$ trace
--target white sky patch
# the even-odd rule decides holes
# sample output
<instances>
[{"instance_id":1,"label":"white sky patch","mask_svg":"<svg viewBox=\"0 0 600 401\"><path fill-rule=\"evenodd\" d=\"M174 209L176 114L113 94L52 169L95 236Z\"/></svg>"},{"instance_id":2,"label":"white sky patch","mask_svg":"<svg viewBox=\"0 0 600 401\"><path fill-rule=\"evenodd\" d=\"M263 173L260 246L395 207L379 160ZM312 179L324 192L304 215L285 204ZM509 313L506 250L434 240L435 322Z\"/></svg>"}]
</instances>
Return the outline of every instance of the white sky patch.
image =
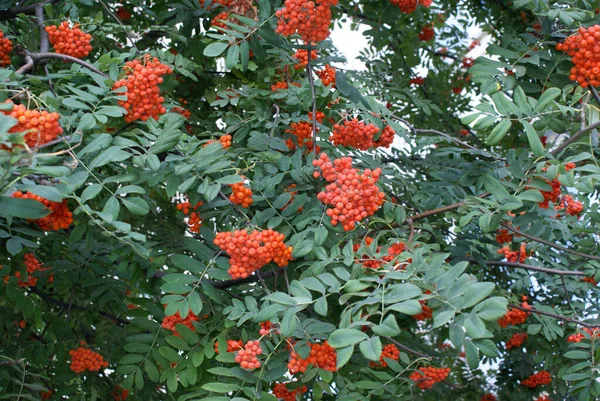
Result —
<instances>
[{"instance_id":1,"label":"white sky patch","mask_svg":"<svg viewBox=\"0 0 600 401\"><path fill-rule=\"evenodd\" d=\"M343 68L356 71L363 71L367 68L364 63L358 59L360 52L368 47L368 43L367 39L363 34L364 31L368 29L368 27L362 24L358 26L358 30L352 30L350 22L346 21L342 25L341 27L335 26L332 31L330 37L334 45L346 59L346 63L337 63Z\"/></svg>"}]
</instances>

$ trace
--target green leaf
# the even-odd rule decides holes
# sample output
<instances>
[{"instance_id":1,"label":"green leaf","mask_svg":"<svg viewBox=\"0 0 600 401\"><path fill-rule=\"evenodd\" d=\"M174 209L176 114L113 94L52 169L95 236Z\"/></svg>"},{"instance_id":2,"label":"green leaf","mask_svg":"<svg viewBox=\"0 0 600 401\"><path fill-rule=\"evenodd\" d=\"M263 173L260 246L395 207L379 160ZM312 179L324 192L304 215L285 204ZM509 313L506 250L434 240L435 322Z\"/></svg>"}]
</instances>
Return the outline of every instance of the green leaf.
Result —
<instances>
[{"instance_id":1,"label":"green leaf","mask_svg":"<svg viewBox=\"0 0 600 401\"><path fill-rule=\"evenodd\" d=\"M479 365L479 350L473 343L470 339L466 339L464 343L465 350L465 354L468 364L471 369L477 369Z\"/></svg>"},{"instance_id":2,"label":"green leaf","mask_svg":"<svg viewBox=\"0 0 600 401\"><path fill-rule=\"evenodd\" d=\"M422 308L420 303L416 300L408 300L403 302L394 304L386 307L387 309L399 312L408 315L412 316L418 314L422 312Z\"/></svg>"},{"instance_id":3,"label":"green leaf","mask_svg":"<svg viewBox=\"0 0 600 401\"><path fill-rule=\"evenodd\" d=\"M482 181L485 189L494 196L498 199L507 199L510 195L504 186L496 179L487 174L482 177Z\"/></svg>"},{"instance_id":4,"label":"green leaf","mask_svg":"<svg viewBox=\"0 0 600 401\"><path fill-rule=\"evenodd\" d=\"M119 147L113 146L102 152L92 160L88 166L90 170L92 169L103 166L111 162L120 162L128 159L132 154L123 150Z\"/></svg>"},{"instance_id":5,"label":"green leaf","mask_svg":"<svg viewBox=\"0 0 600 401\"><path fill-rule=\"evenodd\" d=\"M454 316L454 311L450 310L446 310L435 314L433 317L433 328L436 328L441 326L445 324L451 320Z\"/></svg>"},{"instance_id":6,"label":"green leaf","mask_svg":"<svg viewBox=\"0 0 600 401\"><path fill-rule=\"evenodd\" d=\"M160 348L159 346L159 354L163 356L165 358L170 362L177 362L181 359L179 355L176 351L169 347L165 346L161 346Z\"/></svg>"},{"instance_id":7,"label":"green leaf","mask_svg":"<svg viewBox=\"0 0 600 401\"><path fill-rule=\"evenodd\" d=\"M91 185L86 187L82 193L80 198L82 203L86 203L88 200L92 199L100 193L103 187L101 184L93 184Z\"/></svg>"},{"instance_id":8,"label":"green leaf","mask_svg":"<svg viewBox=\"0 0 600 401\"><path fill-rule=\"evenodd\" d=\"M483 354L491 358L496 357L500 354L495 344L491 340L487 339L482 339L484 340L478 340L474 341L474 343L479 349Z\"/></svg>"},{"instance_id":9,"label":"green leaf","mask_svg":"<svg viewBox=\"0 0 600 401\"><path fill-rule=\"evenodd\" d=\"M146 201L141 198L137 197L130 198L121 198L121 200L124 205L132 214L137 215L146 215L149 211L149 207Z\"/></svg>"},{"instance_id":10,"label":"green leaf","mask_svg":"<svg viewBox=\"0 0 600 401\"><path fill-rule=\"evenodd\" d=\"M351 358L353 354L354 349L354 345L346 347L337 349L336 352L336 365L337 369L339 369L345 365Z\"/></svg>"},{"instance_id":11,"label":"green leaf","mask_svg":"<svg viewBox=\"0 0 600 401\"><path fill-rule=\"evenodd\" d=\"M511 121L508 119L502 119L494 128L486 140L486 144L492 146L498 144L504 137L510 128L511 126ZM477 130L482 127L476 127Z\"/></svg>"},{"instance_id":12,"label":"green leaf","mask_svg":"<svg viewBox=\"0 0 600 401\"><path fill-rule=\"evenodd\" d=\"M158 382L159 378L159 373L157 368L156 367L150 360L146 359L145 361L144 359L144 369L149 378L152 382Z\"/></svg>"},{"instance_id":13,"label":"green leaf","mask_svg":"<svg viewBox=\"0 0 600 401\"><path fill-rule=\"evenodd\" d=\"M533 112L537 113L545 109L548 104L561 95L561 90L557 88L548 88L543 92L534 108Z\"/></svg>"},{"instance_id":14,"label":"green leaf","mask_svg":"<svg viewBox=\"0 0 600 401\"><path fill-rule=\"evenodd\" d=\"M18 187L23 192L27 191L53 202L62 202L63 198L60 192L57 188L51 186L37 185L22 185Z\"/></svg>"},{"instance_id":15,"label":"green leaf","mask_svg":"<svg viewBox=\"0 0 600 401\"><path fill-rule=\"evenodd\" d=\"M535 157L540 157L544 155L545 151L544 147L536 131L530 123L523 121L522 123L524 127L527 138L531 149Z\"/></svg>"},{"instance_id":16,"label":"green leaf","mask_svg":"<svg viewBox=\"0 0 600 401\"><path fill-rule=\"evenodd\" d=\"M50 210L45 208L42 203L32 199L28 199L14 198L6 196L0 196L0 215L6 217L13 217L31 219L38 219L47 216L50 212Z\"/></svg>"},{"instance_id":17,"label":"green leaf","mask_svg":"<svg viewBox=\"0 0 600 401\"><path fill-rule=\"evenodd\" d=\"M241 387L237 384L233 383L224 383L214 382L212 383L207 383L203 385L202 386L203 389L208 391L210 392L223 393L227 393L235 391L239 389Z\"/></svg>"},{"instance_id":18,"label":"green leaf","mask_svg":"<svg viewBox=\"0 0 600 401\"><path fill-rule=\"evenodd\" d=\"M360 343L359 348L363 355L368 359L372 361L379 361L382 351L382 344L380 338L376 336Z\"/></svg>"},{"instance_id":19,"label":"green leaf","mask_svg":"<svg viewBox=\"0 0 600 401\"><path fill-rule=\"evenodd\" d=\"M334 348L342 348L355 345L369 338L367 334L359 330L355 329L339 329L330 334L328 341L330 346Z\"/></svg>"},{"instance_id":20,"label":"green leaf","mask_svg":"<svg viewBox=\"0 0 600 401\"><path fill-rule=\"evenodd\" d=\"M543 202L544 198L540 191L532 189L529 189L519 194L518 198L524 201L531 201L537 203Z\"/></svg>"},{"instance_id":21,"label":"green leaf","mask_svg":"<svg viewBox=\"0 0 600 401\"><path fill-rule=\"evenodd\" d=\"M385 318L381 324L372 327L373 332L382 336L387 336L392 337L397 335L400 333L400 329L398 325L394 316L390 314Z\"/></svg>"},{"instance_id":22,"label":"green leaf","mask_svg":"<svg viewBox=\"0 0 600 401\"><path fill-rule=\"evenodd\" d=\"M211 57L216 57L223 53L225 50L229 45L226 43L218 42L217 42L209 44L204 50L203 53L204 56Z\"/></svg>"},{"instance_id":23,"label":"green leaf","mask_svg":"<svg viewBox=\"0 0 600 401\"><path fill-rule=\"evenodd\" d=\"M285 313L281 322L280 328L281 334L285 337L291 337L296 327L297 320L296 317L296 313L294 309L288 309Z\"/></svg>"}]
</instances>

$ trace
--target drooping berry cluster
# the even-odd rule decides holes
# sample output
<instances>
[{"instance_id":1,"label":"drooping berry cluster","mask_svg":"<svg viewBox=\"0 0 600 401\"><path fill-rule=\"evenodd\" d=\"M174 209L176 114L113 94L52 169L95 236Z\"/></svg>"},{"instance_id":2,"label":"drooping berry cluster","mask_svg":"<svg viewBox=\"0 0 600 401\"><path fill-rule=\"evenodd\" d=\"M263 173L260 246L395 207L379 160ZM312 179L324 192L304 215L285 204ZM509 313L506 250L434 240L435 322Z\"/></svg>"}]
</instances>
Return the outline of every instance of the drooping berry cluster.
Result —
<instances>
[{"instance_id":1,"label":"drooping berry cluster","mask_svg":"<svg viewBox=\"0 0 600 401\"><path fill-rule=\"evenodd\" d=\"M537 401L551 401L550 398L544 395L539 396L536 400Z\"/></svg>"},{"instance_id":2,"label":"drooping berry cluster","mask_svg":"<svg viewBox=\"0 0 600 401\"><path fill-rule=\"evenodd\" d=\"M513 348L517 348L521 346L528 337L529 336L525 333L515 333L506 343L506 349L509 350Z\"/></svg>"},{"instance_id":3,"label":"drooping berry cluster","mask_svg":"<svg viewBox=\"0 0 600 401\"><path fill-rule=\"evenodd\" d=\"M567 342L572 343L576 343L581 342L582 339L586 338L585 334L581 333L574 333L576 334L569 335L567 339ZM591 330L587 328L583 328L582 330L587 333L590 337L598 335L597 334L599 329L595 328Z\"/></svg>"},{"instance_id":4,"label":"drooping berry cluster","mask_svg":"<svg viewBox=\"0 0 600 401\"><path fill-rule=\"evenodd\" d=\"M497 251L498 254L503 254L507 261L512 263L517 262L524 263L527 257L532 255L533 251L530 252L528 256L526 248L526 243L522 243L520 247L519 251L511 251L508 246L502 248Z\"/></svg>"},{"instance_id":5,"label":"drooping berry cluster","mask_svg":"<svg viewBox=\"0 0 600 401\"><path fill-rule=\"evenodd\" d=\"M306 121L301 121L297 122L292 122L290 125L291 129L285 131L296 137L296 142L289 139L285 142L290 150L296 150L296 143L297 143L298 147L306 147L306 149L310 151L313 149L314 143L312 139L313 133L313 127L312 122ZM317 111L316 116L316 122L322 123L325 116L324 112ZM312 112L309 112L308 119L312 121Z\"/></svg>"},{"instance_id":6,"label":"drooping berry cluster","mask_svg":"<svg viewBox=\"0 0 600 401\"><path fill-rule=\"evenodd\" d=\"M428 300L419 300L422 309L420 313L412 316L414 320L421 321L428 320L432 318L432 309L426 304ZM423 293L426 294L431 294L431 290L427 290Z\"/></svg>"},{"instance_id":7,"label":"drooping berry cluster","mask_svg":"<svg viewBox=\"0 0 600 401\"><path fill-rule=\"evenodd\" d=\"M226 352L235 352L243 348L244 345L242 340L227 340L227 348ZM215 341L214 347L215 353L218 354L219 352L218 347L219 349L219 343Z\"/></svg>"},{"instance_id":8,"label":"drooping berry cluster","mask_svg":"<svg viewBox=\"0 0 600 401\"><path fill-rule=\"evenodd\" d=\"M153 58L147 53L141 61L135 60L127 62L124 69L126 76L114 84L113 90L124 87L127 88L126 94L127 100L118 100L119 105L126 109L125 121L129 123L139 120L145 121L151 118L157 119L160 115L165 113L167 109L163 106L164 98L160 94L160 89L158 85L163 83L163 75L172 73L171 68L161 63L157 58Z\"/></svg>"},{"instance_id":9,"label":"drooping berry cluster","mask_svg":"<svg viewBox=\"0 0 600 401\"><path fill-rule=\"evenodd\" d=\"M292 390L288 389L287 384L285 383L276 383L273 388L273 395L279 399L286 401L297 401L297 396L307 392L308 390L306 386L302 386Z\"/></svg>"},{"instance_id":10,"label":"drooping berry cluster","mask_svg":"<svg viewBox=\"0 0 600 401\"><path fill-rule=\"evenodd\" d=\"M69 21L64 21L58 26L53 25L45 28L50 43L54 48L56 53L63 54L78 58L84 58L91 52L92 48L90 44L92 37L91 35L84 32L79 28L79 24L75 23L71 29Z\"/></svg>"},{"instance_id":11,"label":"drooping berry cluster","mask_svg":"<svg viewBox=\"0 0 600 401\"><path fill-rule=\"evenodd\" d=\"M505 243L509 243L513 241L513 235L506 229L498 229L497 232L496 239L497 243L501 245Z\"/></svg>"},{"instance_id":12,"label":"drooping berry cluster","mask_svg":"<svg viewBox=\"0 0 600 401\"><path fill-rule=\"evenodd\" d=\"M331 224L335 226L340 222L345 231L353 230L357 222L375 213L382 204L385 196L376 185L382 170L378 168L374 170L367 169L361 174L352 167L352 159L348 157L336 159L332 162L326 154L322 153L319 158L313 161L313 166L319 168L322 172L314 171L313 176L317 178L322 173L323 177L329 184L317 196L322 203L331 206L326 212L331 218Z\"/></svg>"},{"instance_id":13,"label":"drooping berry cluster","mask_svg":"<svg viewBox=\"0 0 600 401\"><path fill-rule=\"evenodd\" d=\"M24 193L20 191L16 191L11 197L25 199L33 199L43 204L46 209L50 210L50 214L39 219L29 219L26 221L35 223L42 231L56 231L69 228L73 222L73 214L69 211L66 198L61 202L53 202L31 193Z\"/></svg>"},{"instance_id":14,"label":"drooping berry cluster","mask_svg":"<svg viewBox=\"0 0 600 401\"><path fill-rule=\"evenodd\" d=\"M469 136L469 131L466 129L461 129L459 132L459 134L466 137L467 136Z\"/></svg>"},{"instance_id":15,"label":"drooping berry cluster","mask_svg":"<svg viewBox=\"0 0 600 401\"><path fill-rule=\"evenodd\" d=\"M213 243L230 256L230 268L228 272L234 279L247 277L254 272L272 261L281 267L286 266L292 258L292 247L285 246L284 239L284 235L273 230L253 231L249 233L245 230L238 230L231 232L223 232L217 233Z\"/></svg>"},{"instance_id":16,"label":"drooping berry cluster","mask_svg":"<svg viewBox=\"0 0 600 401\"><path fill-rule=\"evenodd\" d=\"M182 115L184 118L189 119L191 116L191 111L187 110L184 106L188 103L188 101L183 99L179 99L179 103L183 106L181 107L175 107L171 109L171 111Z\"/></svg>"},{"instance_id":17,"label":"drooping berry cluster","mask_svg":"<svg viewBox=\"0 0 600 401\"><path fill-rule=\"evenodd\" d=\"M561 185L557 178L553 180L546 182L553 188L549 191L540 191L544 198L544 200L538 204L540 207L546 209L549 207L549 202L557 203L560 197L561 193Z\"/></svg>"},{"instance_id":18,"label":"drooping berry cluster","mask_svg":"<svg viewBox=\"0 0 600 401\"><path fill-rule=\"evenodd\" d=\"M524 323L531 314L531 312L527 312L516 308L510 308L504 316L498 319L498 323L502 328L506 328L510 325L516 325ZM530 308L527 302L524 301L521 306L524 308L528 309Z\"/></svg>"},{"instance_id":19,"label":"drooping berry cluster","mask_svg":"<svg viewBox=\"0 0 600 401\"><path fill-rule=\"evenodd\" d=\"M57 138L63 131L59 124L60 115L56 112L50 113L43 110L28 110L24 104L13 104L8 99L5 103L11 103L13 109L1 111L5 114L16 119L19 122L9 130L9 133L20 133L25 132L24 139L27 145L32 148L45 144Z\"/></svg>"},{"instance_id":20,"label":"drooping berry cluster","mask_svg":"<svg viewBox=\"0 0 600 401\"><path fill-rule=\"evenodd\" d=\"M378 269L384 264L392 261L403 252L406 248L405 243L395 243L390 246L387 251L387 255L385 255L379 259L371 258L367 255L362 255L360 260L362 263L364 268ZM366 246L370 246L373 241L373 237L366 236L364 239ZM355 253L359 250L361 244L354 244L353 249ZM377 252L380 252L382 247L377 247Z\"/></svg>"},{"instance_id":21,"label":"drooping berry cluster","mask_svg":"<svg viewBox=\"0 0 600 401\"><path fill-rule=\"evenodd\" d=\"M121 388L121 387L117 385L113 391L111 393L115 401L124 401L128 398L129 394L129 390Z\"/></svg>"},{"instance_id":22,"label":"drooping berry cluster","mask_svg":"<svg viewBox=\"0 0 600 401\"><path fill-rule=\"evenodd\" d=\"M388 367L388 363L384 360L387 358L396 361L399 359L400 353L399 349L397 348L395 344L386 344L383 348L379 363L371 361L370 366L373 367L380 367L384 368Z\"/></svg>"},{"instance_id":23,"label":"drooping berry cluster","mask_svg":"<svg viewBox=\"0 0 600 401\"><path fill-rule=\"evenodd\" d=\"M320 78L324 86L332 86L332 88L336 88L336 69L332 67L328 64L326 64L322 70L319 70L315 71L316 75Z\"/></svg>"},{"instance_id":24,"label":"drooping berry cluster","mask_svg":"<svg viewBox=\"0 0 600 401\"><path fill-rule=\"evenodd\" d=\"M85 347L80 347L76 349L69 351L71 357L71 361L70 368L73 372L77 373L81 373L87 370L91 372L96 372L103 368L108 368L108 363L101 355Z\"/></svg>"},{"instance_id":25,"label":"drooping berry cluster","mask_svg":"<svg viewBox=\"0 0 600 401\"><path fill-rule=\"evenodd\" d=\"M583 212L583 203L574 199L569 195L564 195L561 200L559 204L554 209L559 210L565 209L566 214L573 216L577 216Z\"/></svg>"},{"instance_id":26,"label":"drooping berry cluster","mask_svg":"<svg viewBox=\"0 0 600 401\"><path fill-rule=\"evenodd\" d=\"M433 40L435 36L435 31L433 25L428 25L430 26L423 27L421 32L418 35L420 41L424 41L425 42Z\"/></svg>"},{"instance_id":27,"label":"drooping berry cluster","mask_svg":"<svg viewBox=\"0 0 600 401\"><path fill-rule=\"evenodd\" d=\"M497 401L497 399L493 394L487 393L479 400L482 401Z\"/></svg>"},{"instance_id":28,"label":"drooping berry cluster","mask_svg":"<svg viewBox=\"0 0 600 401\"><path fill-rule=\"evenodd\" d=\"M222 135L218 140L221 144L224 149L229 149L227 148L231 147L232 141L232 136L228 134L226 135ZM216 142L216 141L211 139L211 140L206 141L208 142L203 146L205 147L212 143Z\"/></svg>"},{"instance_id":29,"label":"drooping berry cluster","mask_svg":"<svg viewBox=\"0 0 600 401\"><path fill-rule=\"evenodd\" d=\"M259 334L262 336L269 335L273 329L272 323L269 321L265 321L267 322L262 322L260 323L260 327Z\"/></svg>"},{"instance_id":30,"label":"drooping berry cluster","mask_svg":"<svg viewBox=\"0 0 600 401\"><path fill-rule=\"evenodd\" d=\"M176 329L176 325L180 324L184 325L193 331L197 331L192 323L199 321L199 317L189 310L189 312L185 319L183 319L178 311L173 315L164 317L161 326L166 329L172 331L175 336L180 336Z\"/></svg>"},{"instance_id":31,"label":"drooping berry cluster","mask_svg":"<svg viewBox=\"0 0 600 401\"><path fill-rule=\"evenodd\" d=\"M241 205L242 207L247 208L253 203L252 196L252 190L244 185L243 181L239 183L231 184L232 192L229 198L231 202L237 205Z\"/></svg>"},{"instance_id":32,"label":"drooping berry cluster","mask_svg":"<svg viewBox=\"0 0 600 401\"><path fill-rule=\"evenodd\" d=\"M288 89L288 83L285 81L278 81L271 86L271 90L274 92L285 89ZM292 83L295 84L296 86L300 86L298 84Z\"/></svg>"},{"instance_id":33,"label":"drooping berry cluster","mask_svg":"<svg viewBox=\"0 0 600 401\"><path fill-rule=\"evenodd\" d=\"M127 10L124 6L119 6L117 9L115 14L123 21L127 21L131 19L132 15L132 13Z\"/></svg>"},{"instance_id":34,"label":"drooping berry cluster","mask_svg":"<svg viewBox=\"0 0 600 401\"><path fill-rule=\"evenodd\" d=\"M40 396L42 400L48 400L52 396L53 392L52 390L47 390L49 391L44 391L40 393Z\"/></svg>"},{"instance_id":35,"label":"drooping berry cluster","mask_svg":"<svg viewBox=\"0 0 600 401\"><path fill-rule=\"evenodd\" d=\"M330 346L326 340L324 343L308 343L311 349L310 354L307 359L303 359L292 349L290 353L290 359L288 363L288 368L290 373L294 374L299 372L304 373L310 364L311 365L333 372L336 372L336 358L337 358L335 349Z\"/></svg>"},{"instance_id":36,"label":"drooping berry cluster","mask_svg":"<svg viewBox=\"0 0 600 401\"><path fill-rule=\"evenodd\" d=\"M298 33L305 43L319 42L325 40L330 34L329 27L331 20L331 6L337 5L338 0L285 0L284 7L276 12L278 19L278 25L275 31L284 36L289 36Z\"/></svg>"},{"instance_id":37,"label":"drooping berry cluster","mask_svg":"<svg viewBox=\"0 0 600 401\"><path fill-rule=\"evenodd\" d=\"M189 215L187 222L188 227L189 225L190 232L198 233L202 224L202 221L199 214L194 211L203 205L203 202L199 202L192 208L193 210L190 215L190 210L191 206L189 202L180 202L182 203L177 204L176 209L182 211L185 215Z\"/></svg>"},{"instance_id":38,"label":"drooping berry cluster","mask_svg":"<svg viewBox=\"0 0 600 401\"><path fill-rule=\"evenodd\" d=\"M585 88L591 85L594 87L600 86L600 51L598 51L600 44L600 25L595 25L588 28L579 28L578 33L567 38L564 43L560 43L556 45L557 50L566 52L572 58L571 60L574 65L571 69L570 74L570 79L579 83L581 87Z\"/></svg>"},{"instance_id":39,"label":"drooping berry cluster","mask_svg":"<svg viewBox=\"0 0 600 401\"><path fill-rule=\"evenodd\" d=\"M3 32L0 29L0 67L8 67L11 63L10 54L13 49L13 45L11 40L5 37Z\"/></svg>"},{"instance_id":40,"label":"drooping berry cluster","mask_svg":"<svg viewBox=\"0 0 600 401\"><path fill-rule=\"evenodd\" d=\"M383 129L379 137L373 144L374 147L383 147L388 148L393 142L396 134L394 130L388 125Z\"/></svg>"},{"instance_id":41,"label":"drooping berry cluster","mask_svg":"<svg viewBox=\"0 0 600 401\"><path fill-rule=\"evenodd\" d=\"M586 282L593 285L594 286L598 285L597 284L596 279L595 281L594 277L585 277L581 279L581 281Z\"/></svg>"},{"instance_id":42,"label":"drooping berry cluster","mask_svg":"<svg viewBox=\"0 0 600 401\"><path fill-rule=\"evenodd\" d=\"M374 146L373 137L379 132L379 128L373 124L367 124L363 121L359 121L356 117L351 120L346 120L343 125L336 124L333 126L332 135L329 139L337 146L345 146L355 148L361 150L367 150Z\"/></svg>"},{"instance_id":43,"label":"drooping berry cluster","mask_svg":"<svg viewBox=\"0 0 600 401\"><path fill-rule=\"evenodd\" d=\"M525 386L530 388L534 388L538 386L545 385L551 383L551 376L549 372L544 370L531 375L520 383Z\"/></svg>"},{"instance_id":44,"label":"drooping berry cluster","mask_svg":"<svg viewBox=\"0 0 600 401\"><path fill-rule=\"evenodd\" d=\"M211 26L216 28L217 29L226 29L230 28L222 21L227 21L229 16L229 12L225 11L223 11L216 15L211 21Z\"/></svg>"},{"instance_id":45,"label":"drooping berry cluster","mask_svg":"<svg viewBox=\"0 0 600 401\"><path fill-rule=\"evenodd\" d=\"M37 259L33 253L28 253L24 255L23 262L26 268L28 278L26 282L21 279L21 274L19 271L15 272L15 275L18 279L18 285L22 287L34 287L37 285L38 277L33 275L38 272L42 272L51 270L51 268L42 268L43 264ZM53 282L53 274L49 274L48 278L48 282Z\"/></svg>"},{"instance_id":46,"label":"drooping berry cluster","mask_svg":"<svg viewBox=\"0 0 600 401\"><path fill-rule=\"evenodd\" d=\"M298 49L293 56L293 58L297 59L298 63L293 66L297 70L304 68L308 65L308 50L304 49ZM310 59L314 61L317 57L317 51L315 50L311 50L310 55Z\"/></svg>"},{"instance_id":47,"label":"drooping berry cluster","mask_svg":"<svg viewBox=\"0 0 600 401\"><path fill-rule=\"evenodd\" d=\"M390 0L391 3L396 6L404 13L409 14L415 11L419 2L416 0Z\"/></svg>"},{"instance_id":48,"label":"drooping berry cluster","mask_svg":"<svg viewBox=\"0 0 600 401\"><path fill-rule=\"evenodd\" d=\"M450 368L437 368L429 366L430 367L423 367L416 371L411 374L409 378L414 381L417 386L422 389L427 389L432 387L435 383L443 381L447 377L450 372Z\"/></svg>"},{"instance_id":49,"label":"drooping berry cluster","mask_svg":"<svg viewBox=\"0 0 600 401\"><path fill-rule=\"evenodd\" d=\"M421 77L416 77L409 80L409 84L414 85L423 85L425 81L425 78Z\"/></svg>"},{"instance_id":50,"label":"drooping berry cluster","mask_svg":"<svg viewBox=\"0 0 600 401\"><path fill-rule=\"evenodd\" d=\"M263 351L258 340L250 340L245 344L243 349L236 352L235 361L240 364L241 368L248 370L252 370L261 366L260 362L256 357L264 352Z\"/></svg>"}]
</instances>

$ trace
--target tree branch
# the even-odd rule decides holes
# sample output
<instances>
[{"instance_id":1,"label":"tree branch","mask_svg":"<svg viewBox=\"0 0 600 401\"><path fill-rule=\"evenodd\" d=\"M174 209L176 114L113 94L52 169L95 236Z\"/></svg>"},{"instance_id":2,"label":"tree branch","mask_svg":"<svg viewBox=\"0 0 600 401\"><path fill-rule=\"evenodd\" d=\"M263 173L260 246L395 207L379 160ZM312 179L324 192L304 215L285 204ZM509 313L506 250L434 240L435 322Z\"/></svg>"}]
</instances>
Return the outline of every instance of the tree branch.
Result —
<instances>
[{"instance_id":1,"label":"tree branch","mask_svg":"<svg viewBox=\"0 0 600 401\"><path fill-rule=\"evenodd\" d=\"M545 240L540 238L523 232L503 222L499 224L505 228L514 233L531 240L537 242L544 244L556 249L579 256L584 258L593 260L600 261L600 256L591 255L583 253L576 251L555 243L551 241Z\"/></svg>"},{"instance_id":2,"label":"tree branch","mask_svg":"<svg viewBox=\"0 0 600 401\"><path fill-rule=\"evenodd\" d=\"M575 134L559 145L554 149L550 153L555 156L560 153L564 149L572 143L576 141L587 132L591 131L596 128L600 127L600 121L598 121L586 127L579 130Z\"/></svg>"},{"instance_id":3,"label":"tree branch","mask_svg":"<svg viewBox=\"0 0 600 401\"><path fill-rule=\"evenodd\" d=\"M259 280L258 275L254 274L245 278L221 281L208 280L206 283L217 289L225 289L247 283L257 282ZM285 271L284 267L264 273L260 274L263 279L269 278L279 274Z\"/></svg>"},{"instance_id":4,"label":"tree branch","mask_svg":"<svg viewBox=\"0 0 600 401\"><path fill-rule=\"evenodd\" d=\"M24 74L28 72L33 68L34 64L42 60L49 59L57 59L74 63L81 65L89 70L102 76L105 78L109 78L109 76L91 64L77 58L70 56L62 54L46 52L35 53L31 52L26 52L25 59L27 63L20 68L15 72L20 74Z\"/></svg>"},{"instance_id":5,"label":"tree branch","mask_svg":"<svg viewBox=\"0 0 600 401\"><path fill-rule=\"evenodd\" d=\"M44 1L37 3L25 6L18 7L14 7L4 11L0 11L0 20L6 20L14 17L20 14L34 15L36 11L36 8L44 6L48 4L55 4L61 0L44 0Z\"/></svg>"},{"instance_id":6,"label":"tree branch","mask_svg":"<svg viewBox=\"0 0 600 401\"><path fill-rule=\"evenodd\" d=\"M519 305L515 304L510 304L509 307L517 309L524 311L546 316L550 317L567 322L572 323L591 329L600 327L600 324L596 324L583 322L579 320L570 318L565 316L546 312L540 311L536 309L532 308L525 308Z\"/></svg>"},{"instance_id":7,"label":"tree branch","mask_svg":"<svg viewBox=\"0 0 600 401\"><path fill-rule=\"evenodd\" d=\"M38 26L40 38L40 45L39 52L44 53L49 51L49 40L48 35L45 29L45 24L44 7L43 9L44 4L41 3L36 6L35 10L35 14Z\"/></svg>"},{"instance_id":8,"label":"tree branch","mask_svg":"<svg viewBox=\"0 0 600 401\"><path fill-rule=\"evenodd\" d=\"M585 273L577 270L573 271L562 270L546 268L517 262L490 261L486 260L484 263L489 266L500 266L518 268L534 271L563 276L585 276ZM476 262L474 259L472 262Z\"/></svg>"},{"instance_id":9,"label":"tree branch","mask_svg":"<svg viewBox=\"0 0 600 401\"><path fill-rule=\"evenodd\" d=\"M390 337L384 337L388 340L393 343L399 348L409 353L416 355L420 357L426 358L430 360L434 358L435 357L420 352L410 348L402 344Z\"/></svg>"},{"instance_id":10,"label":"tree branch","mask_svg":"<svg viewBox=\"0 0 600 401\"><path fill-rule=\"evenodd\" d=\"M309 48L307 51L308 58L307 59L307 67L306 65L307 76L310 84L312 101L312 125L313 133L312 131L313 141L313 151L316 159L317 145L317 118L316 114L317 102L315 89L314 84L313 76L313 72L311 64L311 51Z\"/></svg>"}]
</instances>

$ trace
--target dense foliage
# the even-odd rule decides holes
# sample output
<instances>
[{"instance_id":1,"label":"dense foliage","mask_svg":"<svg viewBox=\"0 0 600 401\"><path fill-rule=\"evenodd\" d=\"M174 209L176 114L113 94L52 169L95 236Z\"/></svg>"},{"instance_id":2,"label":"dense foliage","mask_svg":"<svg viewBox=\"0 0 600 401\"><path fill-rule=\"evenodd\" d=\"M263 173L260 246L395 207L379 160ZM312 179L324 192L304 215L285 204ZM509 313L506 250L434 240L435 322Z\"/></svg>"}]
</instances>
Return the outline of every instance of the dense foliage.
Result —
<instances>
[{"instance_id":1,"label":"dense foliage","mask_svg":"<svg viewBox=\"0 0 600 401\"><path fill-rule=\"evenodd\" d=\"M597 286L600 279L598 130L600 123L600 31L597 4L584 0L462 0L338 0L168 0L116 2L109 0L4 0L0 2L0 306L0 400L340 400L591 400L600 398ZM329 33L339 24L363 30L369 44L360 57L366 69L347 71Z\"/></svg>"}]
</instances>

